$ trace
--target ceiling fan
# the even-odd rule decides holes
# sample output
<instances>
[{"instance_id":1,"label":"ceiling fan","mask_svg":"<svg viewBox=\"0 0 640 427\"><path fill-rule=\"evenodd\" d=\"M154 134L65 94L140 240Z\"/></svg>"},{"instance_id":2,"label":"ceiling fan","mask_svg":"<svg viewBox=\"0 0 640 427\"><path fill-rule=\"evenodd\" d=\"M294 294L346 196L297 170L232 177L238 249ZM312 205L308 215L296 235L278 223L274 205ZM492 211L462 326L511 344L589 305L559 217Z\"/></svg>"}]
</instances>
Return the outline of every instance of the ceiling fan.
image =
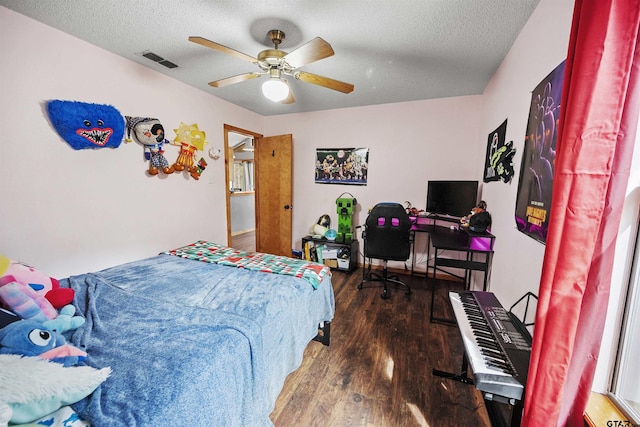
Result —
<instances>
[{"instance_id":1,"label":"ceiling fan","mask_svg":"<svg viewBox=\"0 0 640 427\"><path fill-rule=\"evenodd\" d=\"M268 80L264 82L262 86L263 94L272 101L287 104L294 103L295 99L287 81L283 76L291 76L298 80L345 93L351 93L354 89L354 85L318 75L298 70L301 67L322 59L332 56L334 52L330 44L321 38L317 37L289 53L279 50L278 46L285 37L285 32L278 30L272 30L267 33L275 48L261 51L256 58L202 37L193 36L189 37L190 41L226 54L234 56L257 65L262 70L258 72L250 72L210 82L209 85L218 88L245 81L265 75L269 76Z\"/></svg>"}]
</instances>

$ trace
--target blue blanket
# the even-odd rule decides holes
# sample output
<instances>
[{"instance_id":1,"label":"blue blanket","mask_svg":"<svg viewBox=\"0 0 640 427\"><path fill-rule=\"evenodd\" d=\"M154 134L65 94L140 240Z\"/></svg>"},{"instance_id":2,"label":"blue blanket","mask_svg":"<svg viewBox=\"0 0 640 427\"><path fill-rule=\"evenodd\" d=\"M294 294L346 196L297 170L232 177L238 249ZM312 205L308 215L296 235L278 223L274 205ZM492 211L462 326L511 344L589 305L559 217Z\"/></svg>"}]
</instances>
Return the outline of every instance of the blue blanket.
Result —
<instances>
[{"instance_id":1,"label":"blue blanket","mask_svg":"<svg viewBox=\"0 0 640 427\"><path fill-rule=\"evenodd\" d=\"M303 279L209 264L167 255L155 257L63 280L60 285L75 289L77 310L87 318L87 324L72 335L71 342L88 352L87 364L96 367L111 366L113 375L89 397L73 406L78 413L98 427L107 426L207 425L224 426L271 426L269 416L287 375L298 367L305 347L316 334L318 323L332 320L334 311L333 289L328 278L315 290Z\"/></svg>"}]
</instances>

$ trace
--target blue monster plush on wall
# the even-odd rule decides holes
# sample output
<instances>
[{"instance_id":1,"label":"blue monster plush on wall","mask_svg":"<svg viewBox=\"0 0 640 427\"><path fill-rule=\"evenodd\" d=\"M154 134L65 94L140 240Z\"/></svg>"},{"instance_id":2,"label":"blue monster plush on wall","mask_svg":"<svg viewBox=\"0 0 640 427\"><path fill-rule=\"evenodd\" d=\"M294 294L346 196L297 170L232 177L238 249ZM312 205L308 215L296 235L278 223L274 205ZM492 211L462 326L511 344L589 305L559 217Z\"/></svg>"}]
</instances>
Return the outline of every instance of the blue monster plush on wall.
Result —
<instances>
[{"instance_id":1,"label":"blue monster plush on wall","mask_svg":"<svg viewBox=\"0 0 640 427\"><path fill-rule=\"evenodd\" d=\"M95 104L73 101L52 100L47 102L47 109L51 123L59 135L74 149L103 148L117 148L122 142L125 127L123 118L117 109L109 105Z\"/></svg>"}]
</instances>

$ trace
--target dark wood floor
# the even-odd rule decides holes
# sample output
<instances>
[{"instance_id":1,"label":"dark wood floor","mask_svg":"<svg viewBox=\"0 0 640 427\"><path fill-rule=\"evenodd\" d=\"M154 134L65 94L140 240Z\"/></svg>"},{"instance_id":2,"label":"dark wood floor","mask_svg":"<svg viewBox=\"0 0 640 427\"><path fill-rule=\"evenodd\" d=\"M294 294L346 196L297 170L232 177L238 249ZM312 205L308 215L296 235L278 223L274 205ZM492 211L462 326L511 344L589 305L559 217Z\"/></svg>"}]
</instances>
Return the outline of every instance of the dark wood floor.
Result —
<instances>
[{"instance_id":1,"label":"dark wood floor","mask_svg":"<svg viewBox=\"0 0 640 427\"><path fill-rule=\"evenodd\" d=\"M366 284L362 290L356 289L362 275L360 269L350 274L333 271L333 282L336 298L336 314L331 326L331 344L328 348L317 342L310 343L305 352L302 364L298 370L288 376L271 417L276 427L303 426L403 426L437 427L444 426L491 426L481 394L472 386L432 375L432 368L459 373L464 349L457 326L429 322L431 286L427 279L419 277L401 277L412 286L412 293L408 298L403 291L390 286L390 300L381 299L382 284L373 282ZM454 318L446 297L448 288L462 288L456 282L438 281L436 287L436 316Z\"/></svg>"}]
</instances>

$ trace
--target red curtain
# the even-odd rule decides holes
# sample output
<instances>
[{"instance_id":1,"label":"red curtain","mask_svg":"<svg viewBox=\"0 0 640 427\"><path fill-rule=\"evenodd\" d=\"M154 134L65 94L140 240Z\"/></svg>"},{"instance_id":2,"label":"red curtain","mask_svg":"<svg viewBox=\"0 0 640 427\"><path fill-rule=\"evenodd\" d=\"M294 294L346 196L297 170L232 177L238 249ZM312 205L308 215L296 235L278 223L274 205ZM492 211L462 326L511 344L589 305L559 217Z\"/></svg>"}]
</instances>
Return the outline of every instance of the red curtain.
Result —
<instances>
[{"instance_id":1,"label":"red curtain","mask_svg":"<svg viewBox=\"0 0 640 427\"><path fill-rule=\"evenodd\" d=\"M566 65L560 117L550 222L544 258L523 418L523 426L584 426L583 417L593 380L607 309L615 245L629 175L639 113L638 70L640 59L638 52L638 34L640 22L640 0L576 0Z\"/></svg>"}]
</instances>

